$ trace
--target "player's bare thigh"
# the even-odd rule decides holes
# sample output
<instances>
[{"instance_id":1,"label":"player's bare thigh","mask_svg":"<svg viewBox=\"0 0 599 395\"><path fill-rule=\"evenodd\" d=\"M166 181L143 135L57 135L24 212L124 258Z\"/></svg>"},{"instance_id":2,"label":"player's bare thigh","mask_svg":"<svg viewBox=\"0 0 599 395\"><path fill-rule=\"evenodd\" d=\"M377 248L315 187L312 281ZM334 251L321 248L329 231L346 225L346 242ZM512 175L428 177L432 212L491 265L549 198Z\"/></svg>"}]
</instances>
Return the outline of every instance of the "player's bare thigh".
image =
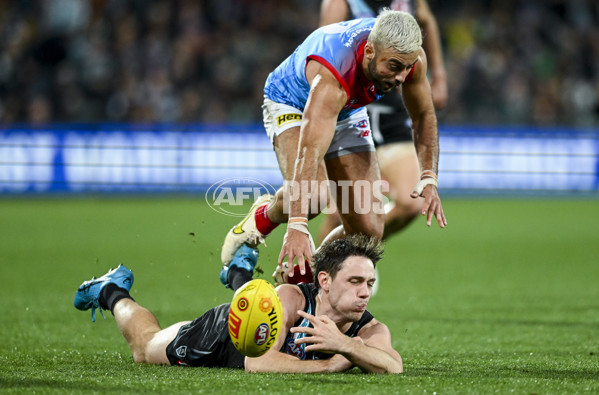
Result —
<instances>
[{"instance_id":1,"label":"player's bare thigh","mask_svg":"<svg viewBox=\"0 0 599 395\"><path fill-rule=\"evenodd\" d=\"M170 363L166 354L166 347L174 340L182 326L192 321L184 321L172 325L156 333L146 346L145 362L151 364L164 364L169 365Z\"/></svg>"},{"instance_id":2,"label":"player's bare thigh","mask_svg":"<svg viewBox=\"0 0 599 395\"><path fill-rule=\"evenodd\" d=\"M292 181L294 175L299 144L300 128L295 127L287 130L274 138L273 143L279 166L285 181ZM316 216L327 206L329 195L328 191L327 174L324 162L322 160L318 167L317 180L318 196L319 202L317 206L312 205L309 207L317 207L318 209L310 211L309 217L312 218ZM286 222L286 218L283 214L280 218L275 215L282 212L285 208L283 205L285 200L283 197L283 188L277 192L277 198L275 203L269 211L272 220L279 222ZM306 186L306 188L311 188L311 186Z\"/></svg>"},{"instance_id":3,"label":"player's bare thigh","mask_svg":"<svg viewBox=\"0 0 599 395\"><path fill-rule=\"evenodd\" d=\"M346 233L364 233L382 238L384 223L384 214L382 210L383 200L382 201L383 188L376 153L371 151L363 151L332 158L325 160L329 179L335 182L336 187L336 202ZM361 208L360 213L356 212L356 208Z\"/></svg>"},{"instance_id":4,"label":"player's bare thigh","mask_svg":"<svg viewBox=\"0 0 599 395\"><path fill-rule=\"evenodd\" d=\"M273 144L278 163L283 176L285 180L292 180L299 148L300 127L295 127L288 129L273 139ZM326 169L323 161L321 161L318 170L318 180L326 180Z\"/></svg>"}]
</instances>

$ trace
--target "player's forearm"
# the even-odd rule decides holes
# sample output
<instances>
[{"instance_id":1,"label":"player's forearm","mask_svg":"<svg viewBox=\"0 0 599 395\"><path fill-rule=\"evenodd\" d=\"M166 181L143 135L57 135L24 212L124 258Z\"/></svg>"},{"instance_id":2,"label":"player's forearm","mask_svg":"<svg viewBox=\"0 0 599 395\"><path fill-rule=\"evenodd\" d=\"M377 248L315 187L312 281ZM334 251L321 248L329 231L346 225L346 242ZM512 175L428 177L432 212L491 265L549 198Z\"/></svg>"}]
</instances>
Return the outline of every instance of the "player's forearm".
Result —
<instances>
[{"instance_id":1,"label":"player's forearm","mask_svg":"<svg viewBox=\"0 0 599 395\"><path fill-rule=\"evenodd\" d=\"M320 187L318 184L318 169L321 162L322 162L335 130L335 119L329 121L323 120L318 115L314 115L307 113L304 118L300 134L298 154L296 159L293 180L291 184L292 191L291 198L289 202L289 217L307 217L311 214L315 215L319 213L309 211L312 206L311 201L314 199L319 199Z\"/></svg>"},{"instance_id":2,"label":"player's forearm","mask_svg":"<svg viewBox=\"0 0 599 395\"><path fill-rule=\"evenodd\" d=\"M266 358L265 357L253 358L245 358L245 369L247 372L260 373L324 373L331 372L330 366L327 360L300 360L296 357L279 352L274 352Z\"/></svg>"},{"instance_id":3,"label":"player's forearm","mask_svg":"<svg viewBox=\"0 0 599 395\"><path fill-rule=\"evenodd\" d=\"M310 213L310 202L312 198L312 192L313 188L317 188L318 170L318 164L321 156L318 148L313 146L300 145L297 159L296 160L294 174L290 188L289 195L289 217L308 217Z\"/></svg>"},{"instance_id":4,"label":"player's forearm","mask_svg":"<svg viewBox=\"0 0 599 395\"><path fill-rule=\"evenodd\" d=\"M367 345L357 339L351 339L346 350L341 354L362 370L369 373L390 373L394 374L403 372L403 366L401 358L398 354L396 359L385 351Z\"/></svg>"},{"instance_id":5,"label":"player's forearm","mask_svg":"<svg viewBox=\"0 0 599 395\"><path fill-rule=\"evenodd\" d=\"M434 111L428 111L423 113L422 113L418 120L413 123L414 135L414 142L421 170L431 170L437 173L438 169L439 147L437 121Z\"/></svg>"},{"instance_id":6,"label":"player's forearm","mask_svg":"<svg viewBox=\"0 0 599 395\"><path fill-rule=\"evenodd\" d=\"M335 133L337 118L341 109L347 101L347 95L331 72L319 63L315 61L309 61L306 67L306 76L311 86L309 96L304 110L298 146L298 150L291 187L295 195L290 195L289 210L289 217L306 217L310 211L310 200L319 198L320 189L318 185L318 169L331 142Z\"/></svg>"}]
</instances>

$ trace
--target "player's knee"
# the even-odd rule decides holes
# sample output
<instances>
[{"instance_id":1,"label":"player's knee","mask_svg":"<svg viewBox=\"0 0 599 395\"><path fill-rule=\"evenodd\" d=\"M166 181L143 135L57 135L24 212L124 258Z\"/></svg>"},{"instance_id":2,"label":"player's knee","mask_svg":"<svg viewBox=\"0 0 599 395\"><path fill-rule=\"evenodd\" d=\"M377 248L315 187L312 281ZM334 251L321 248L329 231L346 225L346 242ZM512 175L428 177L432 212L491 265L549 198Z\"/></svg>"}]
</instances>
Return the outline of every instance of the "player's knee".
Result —
<instances>
[{"instance_id":1,"label":"player's knee","mask_svg":"<svg viewBox=\"0 0 599 395\"><path fill-rule=\"evenodd\" d=\"M401 217L409 219L418 216L422 208L423 204L423 199L420 198L416 199L406 196L397 197L393 196L393 207L388 213L389 216L394 217Z\"/></svg>"},{"instance_id":2,"label":"player's knee","mask_svg":"<svg viewBox=\"0 0 599 395\"><path fill-rule=\"evenodd\" d=\"M413 199L413 200L406 204L405 207L404 211L405 213L405 217L410 219L418 216L422 208L422 201L419 199Z\"/></svg>"},{"instance_id":3,"label":"player's knee","mask_svg":"<svg viewBox=\"0 0 599 395\"><path fill-rule=\"evenodd\" d=\"M379 239L382 239L384 232L384 222L383 220L373 223L369 224L369 225L366 232L362 232L368 235L373 236Z\"/></svg>"},{"instance_id":4,"label":"player's knee","mask_svg":"<svg viewBox=\"0 0 599 395\"><path fill-rule=\"evenodd\" d=\"M149 360L147 356L147 343L143 344L130 344L130 347L132 352L133 358L135 363L149 363Z\"/></svg>"},{"instance_id":5,"label":"player's knee","mask_svg":"<svg viewBox=\"0 0 599 395\"><path fill-rule=\"evenodd\" d=\"M347 235L348 234L363 233L377 238L382 239L384 231L384 216L380 215L373 215L369 216L362 216L362 220L358 222L353 224L345 225Z\"/></svg>"}]
</instances>

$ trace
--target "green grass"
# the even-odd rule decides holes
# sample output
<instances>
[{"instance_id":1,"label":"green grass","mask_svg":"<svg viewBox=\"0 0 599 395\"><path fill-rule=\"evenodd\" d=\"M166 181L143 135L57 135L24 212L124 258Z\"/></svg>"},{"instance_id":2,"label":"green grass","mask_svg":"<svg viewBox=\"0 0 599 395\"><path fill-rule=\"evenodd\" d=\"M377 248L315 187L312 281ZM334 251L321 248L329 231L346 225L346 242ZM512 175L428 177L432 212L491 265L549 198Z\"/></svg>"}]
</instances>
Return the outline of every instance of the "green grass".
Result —
<instances>
[{"instance_id":1,"label":"green grass","mask_svg":"<svg viewBox=\"0 0 599 395\"><path fill-rule=\"evenodd\" d=\"M92 325L89 312L81 313L72 307L73 294L80 282L124 262L136 273L132 296L155 313L163 325L194 318L213 305L230 300L232 293L219 285L219 249L223 236L236 220L210 211L201 198L143 198L80 198L0 199L0 391L19 393L112 393L135 392L193 393L435 393L599 393L599 239L598 235L599 201L558 199L445 199L445 209L449 223L447 229L427 228L422 219L387 242L385 259L379 265L381 287L368 308L391 328L395 347L404 357L405 373L399 376L364 375L356 371L331 375L295 375L251 374L229 369L189 369L135 364L110 315ZM260 263L269 279L281 244L283 229L277 229L261 250Z\"/></svg>"}]
</instances>

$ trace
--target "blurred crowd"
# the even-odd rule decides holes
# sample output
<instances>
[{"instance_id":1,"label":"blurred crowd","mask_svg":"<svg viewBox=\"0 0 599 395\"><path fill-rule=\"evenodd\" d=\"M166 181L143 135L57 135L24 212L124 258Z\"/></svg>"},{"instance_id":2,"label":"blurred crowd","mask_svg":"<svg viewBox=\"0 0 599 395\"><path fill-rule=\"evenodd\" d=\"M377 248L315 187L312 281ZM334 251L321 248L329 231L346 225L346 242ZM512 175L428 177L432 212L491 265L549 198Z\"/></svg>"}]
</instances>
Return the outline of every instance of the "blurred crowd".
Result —
<instances>
[{"instance_id":1,"label":"blurred crowd","mask_svg":"<svg viewBox=\"0 0 599 395\"><path fill-rule=\"evenodd\" d=\"M0 2L1 53L0 58L0 119L5 122L23 121L94 122L247 122L261 119L262 92L265 79L269 72L297 46L301 40L318 22L318 0L207 0L203 1L127 0L21 0Z\"/></svg>"},{"instance_id":2,"label":"blurred crowd","mask_svg":"<svg viewBox=\"0 0 599 395\"><path fill-rule=\"evenodd\" d=\"M262 88L266 77L317 25L320 0L86 0L21 0L0 2L0 122L180 122L241 123L261 121ZM428 0L440 26L448 74L450 103L441 115L441 122L453 124L510 124L596 126L599 122L599 2L592 0L505 0L454 1Z\"/></svg>"},{"instance_id":3,"label":"blurred crowd","mask_svg":"<svg viewBox=\"0 0 599 395\"><path fill-rule=\"evenodd\" d=\"M450 103L444 115L444 121L451 123L499 124L520 124L546 126L565 125L599 127L599 0L498 0L460 1L457 8L454 2L438 0L429 2L441 25L450 93Z\"/></svg>"}]
</instances>

